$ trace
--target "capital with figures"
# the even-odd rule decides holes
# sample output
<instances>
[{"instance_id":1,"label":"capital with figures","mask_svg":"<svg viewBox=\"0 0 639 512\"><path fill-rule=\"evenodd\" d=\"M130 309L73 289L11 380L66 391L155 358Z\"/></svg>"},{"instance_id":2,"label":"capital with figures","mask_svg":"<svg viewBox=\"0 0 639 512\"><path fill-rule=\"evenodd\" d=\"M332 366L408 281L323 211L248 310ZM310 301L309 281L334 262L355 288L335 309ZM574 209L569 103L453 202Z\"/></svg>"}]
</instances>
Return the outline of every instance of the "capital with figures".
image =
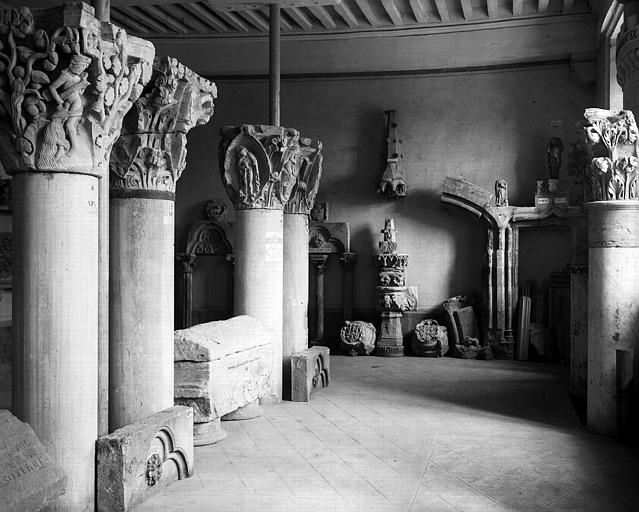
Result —
<instances>
[{"instance_id":1,"label":"capital with figures","mask_svg":"<svg viewBox=\"0 0 639 512\"><path fill-rule=\"evenodd\" d=\"M156 58L153 67L153 76L134 107L124 119L122 133L111 153L111 190L153 190L174 193L176 184L186 165L186 151L187 134L193 127L206 124L212 117L217 91L215 84L201 77L172 57Z\"/></svg>"},{"instance_id":2,"label":"capital with figures","mask_svg":"<svg viewBox=\"0 0 639 512\"><path fill-rule=\"evenodd\" d=\"M151 78L151 67L155 52L152 44L139 38L128 36L125 31L109 23L101 23L95 18L93 8L87 4L71 3L57 9L33 12L27 7L0 11L0 160L9 173L28 171L69 172L105 176L112 145L119 136L123 117L140 95L144 85Z\"/></svg>"}]
</instances>

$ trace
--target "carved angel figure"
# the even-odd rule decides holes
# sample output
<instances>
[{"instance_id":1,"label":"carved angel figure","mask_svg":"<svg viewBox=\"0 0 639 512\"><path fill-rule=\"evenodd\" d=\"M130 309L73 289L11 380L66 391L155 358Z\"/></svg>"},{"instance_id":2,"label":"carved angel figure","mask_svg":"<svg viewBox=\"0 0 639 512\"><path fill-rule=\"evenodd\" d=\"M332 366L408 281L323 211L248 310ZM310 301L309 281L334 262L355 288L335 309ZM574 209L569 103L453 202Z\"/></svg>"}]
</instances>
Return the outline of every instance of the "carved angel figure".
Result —
<instances>
[{"instance_id":1,"label":"carved angel figure","mask_svg":"<svg viewBox=\"0 0 639 512\"><path fill-rule=\"evenodd\" d=\"M237 163L239 171L239 177L240 181L239 188L239 192L240 200L247 205L251 205L259 197L260 189L260 184L258 166L257 160L253 154L244 146L238 146L237 151Z\"/></svg>"}]
</instances>

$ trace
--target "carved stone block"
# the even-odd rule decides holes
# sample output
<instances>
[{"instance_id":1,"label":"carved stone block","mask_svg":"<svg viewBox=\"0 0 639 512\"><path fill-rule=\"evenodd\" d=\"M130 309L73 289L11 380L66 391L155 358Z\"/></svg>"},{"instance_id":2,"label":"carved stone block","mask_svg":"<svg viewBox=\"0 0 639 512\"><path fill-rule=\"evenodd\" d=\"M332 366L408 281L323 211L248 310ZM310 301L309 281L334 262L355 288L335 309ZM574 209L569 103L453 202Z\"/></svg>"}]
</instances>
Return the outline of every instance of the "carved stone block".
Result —
<instances>
[{"instance_id":1,"label":"carved stone block","mask_svg":"<svg viewBox=\"0 0 639 512\"><path fill-rule=\"evenodd\" d=\"M328 386L330 377L330 351L328 347L320 346L315 346L308 349L303 350L292 355L291 360L292 396L292 401L301 402L309 402L311 393L320 388Z\"/></svg>"},{"instance_id":2,"label":"carved stone block","mask_svg":"<svg viewBox=\"0 0 639 512\"><path fill-rule=\"evenodd\" d=\"M439 357L445 355L449 348L447 331L446 327L439 325L437 321L429 319L425 319L416 326L413 336L411 346L415 354L420 356Z\"/></svg>"},{"instance_id":3,"label":"carved stone block","mask_svg":"<svg viewBox=\"0 0 639 512\"><path fill-rule=\"evenodd\" d=\"M402 313L394 311L382 311L381 316L381 322L379 334L376 344L376 349L375 354L380 356L391 357L396 357L404 355L403 337L401 327L401 321Z\"/></svg>"},{"instance_id":4,"label":"carved stone block","mask_svg":"<svg viewBox=\"0 0 639 512\"><path fill-rule=\"evenodd\" d=\"M98 439L96 446L97 454L97 512L118 512L132 510L139 504L177 480L190 477L193 471L193 411L188 407L176 406L164 410L133 424L126 426Z\"/></svg>"},{"instance_id":5,"label":"carved stone block","mask_svg":"<svg viewBox=\"0 0 639 512\"><path fill-rule=\"evenodd\" d=\"M196 445L208 444L221 440L224 434L220 426L202 425L209 422L219 422L220 417L269 394L271 386L271 369L274 334L257 319L247 316L239 316L227 320L200 324L187 329L175 331L174 337L175 355L175 402L194 408ZM207 437L206 432L216 432L214 437Z\"/></svg>"},{"instance_id":6,"label":"carved stone block","mask_svg":"<svg viewBox=\"0 0 639 512\"><path fill-rule=\"evenodd\" d=\"M369 355L374 350L377 333L375 328L372 323L361 321L346 321L345 326L340 329L340 337L342 349L345 354L353 356L360 355Z\"/></svg>"},{"instance_id":7,"label":"carved stone block","mask_svg":"<svg viewBox=\"0 0 639 512\"><path fill-rule=\"evenodd\" d=\"M54 503L58 497L67 492L67 478L61 468L54 463L29 425L20 421L7 410L0 410L0 512L24 511L26 512L39 511Z\"/></svg>"}]
</instances>

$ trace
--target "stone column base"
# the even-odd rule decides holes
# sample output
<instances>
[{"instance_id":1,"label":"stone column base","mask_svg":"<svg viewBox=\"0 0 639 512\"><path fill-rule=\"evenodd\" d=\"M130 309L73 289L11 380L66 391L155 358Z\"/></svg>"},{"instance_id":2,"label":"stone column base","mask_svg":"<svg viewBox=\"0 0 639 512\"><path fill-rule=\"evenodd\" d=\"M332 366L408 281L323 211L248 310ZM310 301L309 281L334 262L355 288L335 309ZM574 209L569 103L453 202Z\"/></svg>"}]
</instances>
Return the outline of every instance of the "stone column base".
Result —
<instances>
[{"instance_id":1,"label":"stone column base","mask_svg":"<svg viewBox=\"0 0 639 512\"><path fill-rule=\"evenodd\" d=\"M221 426L220 418L208 422L198 423L194 423L193 430L193 434L194 446L203 446L220 442L227 437L227 433Z\"/></svg>"},{"instance_id":2,"label":"stone column base","mask_svg":"<svg viewBox=\"0 0 639 512\"><path fill-rule=\"evenodd\" d=\"M404 356L403 338L401 328L401 320L402 312L384 311L381 314L382 320L379 334L376 345L375 355L386 357L393 357Z\"/></svg>"},{"instance_id":3,"label":"stone column base","mask_svg":"<svg viewBox=\"0 0 639 512\"><path fill-rule=\"evenodd\" d=\"M259 400L256 400L244 406L239 408L221 417L221 421L235 421L253 419L259 417L263 415L264 411L259 405Z\"/></svg>"}]
</instances>

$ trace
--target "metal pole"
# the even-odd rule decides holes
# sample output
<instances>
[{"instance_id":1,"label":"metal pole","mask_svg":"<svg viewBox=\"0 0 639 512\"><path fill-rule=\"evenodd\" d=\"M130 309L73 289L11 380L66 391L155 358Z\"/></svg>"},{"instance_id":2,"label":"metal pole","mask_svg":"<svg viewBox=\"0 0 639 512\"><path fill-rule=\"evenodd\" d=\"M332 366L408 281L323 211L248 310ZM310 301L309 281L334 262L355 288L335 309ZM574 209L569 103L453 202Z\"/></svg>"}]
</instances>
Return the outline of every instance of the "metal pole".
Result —
<instances>
[{"instance_id":1,"label":"metal pole","mask_svg":"<svg viewBox=\"0 0 639 512\"><path fill-rule=\"evenodd\" d=\"M269 124L275 126L280 126L280 8L279 4L270 4L269 7Z\"/></svg>"},{"instance_id":2,"label":"metal pole","mask_svg":"<svg viewBox=\"0 0 639 512\"><path fill-rule=\"evenodd\" d=\"M110 22L110 0L93 0L92 4L95 10L95 15L97 19L103 22Z\"/></svg>"}]
</instances>

